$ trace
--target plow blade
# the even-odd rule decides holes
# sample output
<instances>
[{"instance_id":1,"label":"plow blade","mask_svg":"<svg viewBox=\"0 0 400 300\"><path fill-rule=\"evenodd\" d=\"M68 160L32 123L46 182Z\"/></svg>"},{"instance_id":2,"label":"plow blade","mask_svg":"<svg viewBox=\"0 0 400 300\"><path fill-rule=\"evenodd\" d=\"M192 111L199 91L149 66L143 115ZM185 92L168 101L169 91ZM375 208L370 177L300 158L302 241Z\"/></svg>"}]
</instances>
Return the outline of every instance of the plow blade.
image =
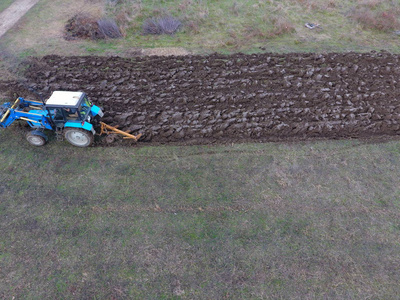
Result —
<instances>
[{"instance_id":1,"label":"plow blade","mask_svg":"<svg viewBox=\"0 0 400 300\"><path fill-rule=\"evenodd\" d=\"M126 139L132 139L136 141L142 136L142 135L143 134L133 135L128 132L120 130L115 127L109 125L103 122L100 122L101 128L100 135L105 134L120 134L124 136L123 138Z\"/></svg>"}]
</instances>

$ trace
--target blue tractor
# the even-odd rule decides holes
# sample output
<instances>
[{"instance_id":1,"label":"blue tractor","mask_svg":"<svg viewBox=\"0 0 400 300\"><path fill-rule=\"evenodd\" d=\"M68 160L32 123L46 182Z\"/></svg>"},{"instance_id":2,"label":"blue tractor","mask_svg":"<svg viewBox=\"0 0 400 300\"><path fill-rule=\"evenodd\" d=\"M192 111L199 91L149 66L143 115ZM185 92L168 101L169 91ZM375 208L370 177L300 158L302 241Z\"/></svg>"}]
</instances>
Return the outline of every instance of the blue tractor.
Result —
<instances>
[{"instance_id":1,"label":"blue tractor","mask_svg":"<svg viewBox=\"0 0 400 300\"><path fill-rule=\"evenodd\" d=\"M33 130L27 134L27 139L29 143L35 146L42 146L47 142L48 138L45 133L45 129L54 131L59 139L65 138L69 143L75 146L82 147L88 147L93 143L95 132L94 126L101 123L99 120L103 115L102 110L97 106L92 104L84 92L58 91L54 91L48 100L42 102L26 100L20 96L14 103L5 103L0 106L0 127L5 128L9 126L16 120L25 120Z\"/></svg>"}]
</instances>

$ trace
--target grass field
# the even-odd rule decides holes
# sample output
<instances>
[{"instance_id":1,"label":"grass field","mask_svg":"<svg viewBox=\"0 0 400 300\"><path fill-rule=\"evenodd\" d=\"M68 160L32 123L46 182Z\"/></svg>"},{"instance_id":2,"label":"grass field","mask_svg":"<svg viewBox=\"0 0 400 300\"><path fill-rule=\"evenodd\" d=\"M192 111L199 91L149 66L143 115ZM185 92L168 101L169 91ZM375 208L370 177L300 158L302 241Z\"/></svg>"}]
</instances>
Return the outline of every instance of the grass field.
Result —
<instances>
[{"instance_id":1,"label":"grass field","mask_svg":"<svg viewBox=\"0 0 400 300\"><path fill-rule=\"evenodd\" d=\"M128 55L138 48L181 47L192 53L230 52L261 52L265 51L280 52L367 51L384 49L393 52L399 53L399 35L395 34L395 30L400 30L400 4L396 1L371 0L359 1L348 0L344 1L301 0L279 1L248 0L244 1L224 0L219 1L199 0L154 1L146 0L94 0L90 1L80 0L65 1L61 0L41 0L21 21L18 26L5 36L2 43L21 56L50 54L79 55L86 54L107 55L111 54ZM95 41L79 40L65 41L63 32L66 21L78 13L88 13L96 18L111 17L117 21L125 37L117 40ZM158 36L141 34L144 20L164 15L171 15L182 21L182 30L173 36L165 35ZM321 24L320 28L311 30L303 26L307 22Z\"/></svg>"},{"instance_id":2,"label":"grass field","mask_svg":"<svg viewBox=\"0 0 400 300\"><path fill-rule=\"evenodd\" d=\"M31 148L17 128L10 128L0 133L0 219L2 231L0 238L0 297L7 299L171 299L290 299L351 298L394 299L399 292L400 238L400 141L370 143L356 140L308 142L289 144L243 144L220 146L166 147L132 147L79 149L53 139L43 148Z\"/></svg>"},{"instance_id":3,"label":"grass field","mask_svg":"<svg viewBox=\"0 0 400 300\"><path fill-rule=\"evenodd\" d=\"M400 292L400 141L372 142L353 140L292 143L241 144L218 146L169 146L149 147L142 143L135 147L95 148L79 149L53 139L43 149L29 146L18 127L0 130L0 298L5 299L377 299L397 299ZM384 49L399 53L399 37L390 30L377 30L366 25L370 14L362 14L367 7L384 26L380 16L390 10L397 17L398 1L333 1L307 0L273 1L184 0L180 1L118 1L132 4L130 8L107 5L102 1L62 0L42 0L2 39L1 48L16 53L18 59L31 55L59 54L64 55L127 55L137 48L182 47L193 53L278 51L282 52L372 50ZM67 42L63 38L63 28L67 20L78 12L88 12L97 16L113 16L125 24L126 37L120 40ZM142 36L139 31L142 20L165 11L183 19L190 28L173 36ZM304 27L305 22L321 23L323 30L310 30ZM294 29L281 34L275 30L286 26ZM1 1L0 12L7 2Z\"/></svg>"}]
</instances>

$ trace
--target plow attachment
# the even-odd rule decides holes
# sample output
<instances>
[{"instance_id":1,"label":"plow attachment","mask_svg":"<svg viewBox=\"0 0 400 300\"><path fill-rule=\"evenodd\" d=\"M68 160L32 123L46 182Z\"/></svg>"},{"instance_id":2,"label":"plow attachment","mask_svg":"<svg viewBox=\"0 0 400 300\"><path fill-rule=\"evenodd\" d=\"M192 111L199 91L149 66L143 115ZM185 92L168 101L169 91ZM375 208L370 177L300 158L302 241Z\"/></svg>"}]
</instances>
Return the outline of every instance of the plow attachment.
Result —
<instances>
[{"instance_id":1,"label":"plow attachment","mask_svg":"<svg viewBox=\"0 0 400 300\"><path fill-rule=\"evenodd\" d=\"M133 135L128 132L117 129L117 127L114 127L107 124L103 122L100 122L101 128L100 135L105 134L120 134L124 136L123 138L126 139L132 139L136 141L142 136L142 134L134 135Z\"/></svg>"}]
</instances>

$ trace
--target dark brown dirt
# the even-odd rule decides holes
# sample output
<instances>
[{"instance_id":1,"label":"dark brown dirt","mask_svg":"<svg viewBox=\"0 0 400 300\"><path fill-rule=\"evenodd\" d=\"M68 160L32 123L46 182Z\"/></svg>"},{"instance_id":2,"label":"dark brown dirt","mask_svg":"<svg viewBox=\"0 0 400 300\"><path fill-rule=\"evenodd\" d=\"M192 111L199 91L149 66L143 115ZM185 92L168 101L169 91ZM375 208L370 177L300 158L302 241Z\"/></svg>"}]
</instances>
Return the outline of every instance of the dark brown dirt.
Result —
<instances>
[{"instance_id":1,"label":"dark brown dirt","mask_svg":"<svg viewBox=\"0 0 400 300\"><path fill-rule=\"evenodd\" d=\"M371 53L291 54L274 54L270 53L249 55L237 54L229 56L217 54L205 56L139 57L132 58L110 57L70 57L48 56L35 60L26 73L27 80L46 96L55 90L85 91L96 104L104 108L105 113L104 121L134 133L143 132L142 142L199 144L237 142L246 141L267 141L296 140L320 138L367 138L379 136L397 136L400 132L400 121L399 56L384 52ZM0 86L0 92L18 90L18 85L12 82L2 82Z\"/></svg>"},{"instance_id":2,"label":"dark brown dirt","mask_svg":"<svg viewBox=\"0 0 400 300\"><path fill-rule=\"evenodd\" d=\"M104 38L99 29L99 27L94 17L86 14L81 13L76 15L67 21L65 28L64 37L67 40L72 40L80 38L87 39L94 39L92 40Z\"/></svg>"}]
</instances>

